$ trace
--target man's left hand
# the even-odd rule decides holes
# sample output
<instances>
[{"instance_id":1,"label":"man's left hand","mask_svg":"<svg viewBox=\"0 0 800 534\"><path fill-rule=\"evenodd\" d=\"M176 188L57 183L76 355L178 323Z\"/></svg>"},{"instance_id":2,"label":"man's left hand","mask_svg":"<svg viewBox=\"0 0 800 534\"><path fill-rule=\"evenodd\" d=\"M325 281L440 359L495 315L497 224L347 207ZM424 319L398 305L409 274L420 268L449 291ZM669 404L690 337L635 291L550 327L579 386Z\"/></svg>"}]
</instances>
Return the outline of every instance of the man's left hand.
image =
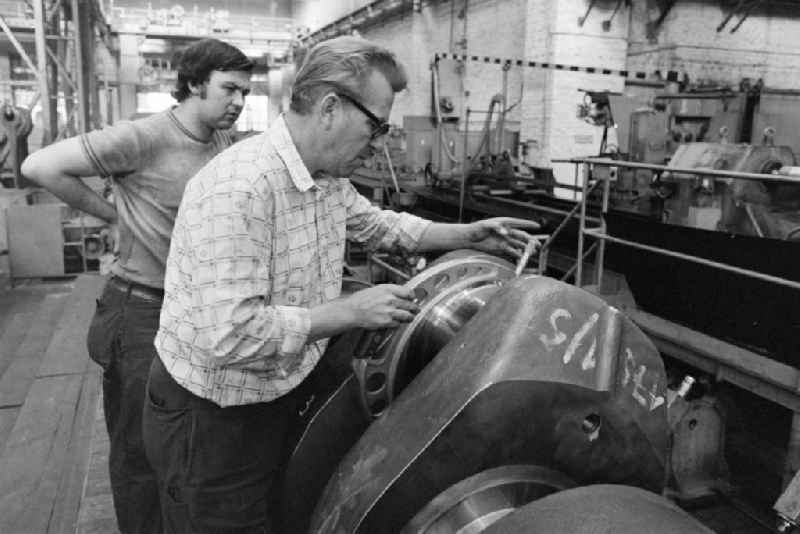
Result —
<instances>
[{"instance_id":1,"label":"man's left hand","mask_svg":"<svg viewBox=\"0 0 800 534\"><path fill-rule=\"evenodd\" d=\"M536 230L540 228L539 224L533 221L507 217L500 217L475 222L467 225L467 237L470 247L488 253L498 255L509 255L516 258L521 257L528 242L535 241L534 253L540 246L537 238L523 230Z\"/></svg>"}]
</instances>

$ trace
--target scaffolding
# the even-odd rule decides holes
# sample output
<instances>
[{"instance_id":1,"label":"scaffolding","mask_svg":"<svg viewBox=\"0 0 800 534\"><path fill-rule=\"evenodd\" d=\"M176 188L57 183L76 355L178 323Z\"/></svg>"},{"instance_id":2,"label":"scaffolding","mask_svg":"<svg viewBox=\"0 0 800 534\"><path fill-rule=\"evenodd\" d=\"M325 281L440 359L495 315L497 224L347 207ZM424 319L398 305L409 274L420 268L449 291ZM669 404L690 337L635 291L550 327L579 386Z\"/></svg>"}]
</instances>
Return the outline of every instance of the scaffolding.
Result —
<instances>
[{"instance_id":1,"label":"scaffolding","mask_svg":"<svg viewBox=\"0 0 800 534\"><path fill-rule=\"evenodd\" d=\"M99 108L94 60L96 37L106 40L108 33L103 12L96 0L27 0L23 2L0 2L0 28L22 62L21 68L0 83L11 87L12 94L15 89L28 89L31 93L24 104L37 119L35 124L41 128L41 146L86 131L99 124Z\"/></svg>"}]
</instances>

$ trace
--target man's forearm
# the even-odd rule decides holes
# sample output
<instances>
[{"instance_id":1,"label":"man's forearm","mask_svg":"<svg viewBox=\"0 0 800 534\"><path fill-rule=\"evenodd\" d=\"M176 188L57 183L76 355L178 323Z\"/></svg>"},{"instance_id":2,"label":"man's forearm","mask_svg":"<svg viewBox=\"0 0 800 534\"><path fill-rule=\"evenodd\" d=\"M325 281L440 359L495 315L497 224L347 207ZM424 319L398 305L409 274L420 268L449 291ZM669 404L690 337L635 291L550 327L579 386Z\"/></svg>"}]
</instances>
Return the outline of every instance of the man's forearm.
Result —
<instances>
[{"instance_id":1,"label":"man's forearm","mask_svg":"<svg viewBox=\"0 0 800 534\"><path fill-rule=\"evenodd\" d=\"M331 337L356 327L356 323L352 313L350 313L342 303L342 299L336 299L329 302L314 307L310 309L310 329L308 338L309 342Z\"/></svg>"},{"instance_id":2,"label":"man's forearm","mask_svg":"<svg viewBox=\"0 0 800 534\"><path fill-rule=\"evenodd\" d=\"M49 191L61 200L72 207L111 223L115 223L117 219L117 214L115 206L85 184L81 178L63 174L53 176L31 176L30 178Z\"/></svg>"},{"instance_id":3,"label":"man's forearm","mask_svg":"<svg viewBox=\"0 0 800 534\"><path fill-rule=\"evenodd\" d=\"M441 250L451 250L461 248L468 248L471 242L468 230L469 225L463 224L431 223L422 235L417 250L421 252Z\"/></svg>"}]
</instances>

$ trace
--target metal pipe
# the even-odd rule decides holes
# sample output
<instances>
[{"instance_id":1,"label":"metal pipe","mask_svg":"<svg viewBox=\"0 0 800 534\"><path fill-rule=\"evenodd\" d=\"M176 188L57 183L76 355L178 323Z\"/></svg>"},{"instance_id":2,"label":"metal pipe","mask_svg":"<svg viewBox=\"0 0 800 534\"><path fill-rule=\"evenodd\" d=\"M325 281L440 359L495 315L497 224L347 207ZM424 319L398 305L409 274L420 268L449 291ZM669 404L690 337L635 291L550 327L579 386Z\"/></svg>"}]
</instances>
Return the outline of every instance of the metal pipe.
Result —
<instances>
[{"instance_id":1,"label":"metal pipe","mask_svg":"<svg viewBox=\"0 0 800 534\"><path fill-rule=\"evenodd\" d=\"M499 197L495 197L482 193L473 193L473 198L481 198L507 204L540 211L557 215L566 215L571 212L539 205L530 202L516 201L516 200ZM587 216L585 220L599 224L602 221L597 217Z\"/></svg>"},{"instance_id":2,"label":"metal pipe","mask_svg":"<svg viewBox=\"0 0 800 534\"><path fill-rule=\"evenodd\" d=\"M539 268L541 273L543 273L547 266L547 252L555 239L566 226L580 208L580 204L576 203L574 207L570 210L556 229L552 232L548 238L542 245L539 256L540 260ZM600 182L595 180L587 192L591 194Z\"/></svg>"},{"instance_id":3,"label":"metal pipe","mask_svg":"<svg viewBox=\"0 0 800 534\"><path fill-rule=\"evenodd\" d=\"M43 0L33 0L35 26L34 27L35 42L37 62L38 67L33 71L38 73L37 78L39 82L39 89L42 99L42 125L43 129L42 140L43 145L49 144L52 140L53 131L55 128L54 118L51 113L50 94L50 90L47 69L47 46L45 37L46 31L46 26Z\"/></svg>"},{"instance_id":4,"label":"metal pipe","mask_svg":"<svg viewBox=\"0 0 800 534\"><path fill-rule=\"evenodd\" d=\"M745 206L745 210L752 225L758 237L764 237L764 234L752 210L752 207L748 202Z\"/></svg>"},{"instance_id":5,"label":"metal pipe","mask_svg":"<svg viewBox=\"0 0 800 534\"><path fill-rule=\"evenodd\" d=\"M6 22L3 16L0 14L0 26L20 56L37 79L37 84L40 79L40 73L38 68L34 64L23 47L16 38L13 32Z\"/></svg>"},{"instance_id":6,"label":"metal pipe","mask_svg":"<svg viewBox=\"0 0 800 534\"><path fill-rule=\"evenodd\" d=\"M441 144L442 126L441 113L439 101L439 67L438 58L431 65L433 100L435 123L434 144L432 152L432 156L434 168L434 172L440 173L443 171L442 158L442 149Z\"/></svg>"},{"instance_id":7,"label":"metal pipe","mask_svg":"<svg viewBox=\"0 0 800 534\"><path fill-rule=\"evenodd\" d=\"M603 271L604 267L605 244L605 240L600 240L596 260L596 283L599 293L602 286ZM607 224L605 220L605 217L608 211L610 192L610 180L603 180L604 185L603 192L601 224L600 230L604 233L607 233Z\"/></svg>"},{"instance_id":8,"label":"metal pipe","mask_svg":"<svg viewBox=\"0 0 800 534\"><path fill-rule=\"evenodd\" d=\"M728 13L717 27L716 30L719 34L722 30L732 18L735 14L744 4L745 0L738 0L737 5Z\"/></svg>"},{"instance_id":9,"label":"metal pipe","mask_svg":"<svg viewBox=\"0 0 800 534\"><path fill-rule=\"evenodd\" d=\"M406 281L410 280L412 276L410 276L396 268L379 258L374 255L370 256L370 261L401 278ZM369 281L372 282L372 280Z\"/></svg>"},{"instance_id":10,"label":"metal pipe","mask_svg":"<svg viewBox=\"0 0 800 534\"><path fill-rule=\"evenodd\" d=\"M604 158L574 158L570 159L563 159L551 160L555 163L589 164L605 166L613 166L625 168L664 171L680 174L691 174L703 176L708 176L720 178L732 178L759 181L778 181L796 184L800 184L800 177L795 177L777 174L768 174L752 173L733 171L724 171L709 169L672 167L661 165L629 162Z\"/></svg>"},{"instance_id":11,"label":"metal pipe","mask_svg":"<svg viewBox=\"0 0 800 534\"><path fill-rule=\"evenodd\" d=\"M16 86L25 87L33 87L38 86L39 82L34 80L0 80L0 85Z\"/></svg>"},{"instance_id":12,"label":"metal pipe","mask_svg":"<svg viewBox=\"0 0 800 534\"><path fill-rule=\"evenodd\" d=\"M585 230L586 214L586 209L588 193L588 186L589 168L588 164L584 164L583 180L582 185L582 195L580 200L581 212L579 223L577 262L575 282L575 286L580 288L582 283L583 265L583 257Z\"/></svg>"},{"instance_id":13,"label":"metal pipe","mask_svg":"<svg viewBox=\"0 0 800 534\"><path fill-rule=\"evenodd\" d=\"M573 191L573 200L577 201L577 194L580 189L578 185L579 181L579 165L575 164L577 165L574 165L575 170L574 177L574 183L572 191Z\"/></svg>"},{"instance_id":14,"label":"metal pipe","mask_svg":"<svg viewBox=\"0 0 800 534\"><path fill-rule=\"evenodd\" d=\"M468 145L469 121L470 114L471 112L469 107L467 107L465 112L464 135L462 166L462 178L460 186L459 199L458 223L463 222L463 211L465 199L466 187L466 183L469 170Z\"/></svg>"},{"instance_id":15,"label":"metal pipe","mask_svg":"<svg viewBox=\"0 0 800 534\"><path fill-rule=\"evenodd\" d=\"M78 132L82 134L86 133L89 114L87 113L89 96L87 91L86 82L84 78L84 49L82 41L83 37L82 32L86 30L81 19L81 14L83 9L91 9L90 6L81 6L79 0L71 0L71 6L73 30L73 43L76 60L77 86L79 114L78 115Z\"/></svg>"},{"instance_id":16,"label":"metal pipe","mask_svg":"<svg viewBox=\"0 0 800 534\"><path fill-rule=\"evenodd\" d=\"M47 19L48 23L52 23L55 16L61 8L61 6L62 0L55 0L55 1L47 15Z\"/></svg>"},{"instance_id":17,"label":"metal pipe","mask_svg":"<svg viewBox=\"0 0 800 534\"><path fill-rule=\"evenodd\" d=\"M71 79L68 73L68 69L64 65L52 51L48 48L46 48L46 52L50 57L52 61L56 64L63 79L66 81L73 91L78 91L78 88L74 81Z\"/></svg>"},{"instance_id":18,"label":"metal pipe","mask_svg":"<svg viewBox=\"0 0 800 534\"><path fill-rule=\"evenodd\" d=\"M498 155L503 153L504 147L504 140L505 118L507 111L508 83L508 72L510 68L510 63L506 62L502 68L502 100L498 114L498 119L496 125L496 152Z\"/></svg>"},{"instance_id":19,"label":"metal pipe","mask_svg":"<svg viewBox=\"0 0 800 534\"><path fill-rule=\"evenodd\" d=\"M795 281L758 272L714 261L699 257L668 250L611 236L603 232L599 229L588 229L583 232L593 237L629 246L643 250L676 258L724 270L745 276L760 279L760 280L796 289L800 289L800 282Z\"/></svg>"},{"instance_id":20,"label":"metal pipe","mask_svg":"<svg viewBox=\"0 0 800 534\"><path fill-rule=\"evenodd\" d=\"M565 281L576 271L577 267L581 262L576 261L576 262L560 279L560 281ZM594 251L597 247L598 242L595 242L587 248L584 254L583 259L588 258Z\"/></svg>"}]
</instances>

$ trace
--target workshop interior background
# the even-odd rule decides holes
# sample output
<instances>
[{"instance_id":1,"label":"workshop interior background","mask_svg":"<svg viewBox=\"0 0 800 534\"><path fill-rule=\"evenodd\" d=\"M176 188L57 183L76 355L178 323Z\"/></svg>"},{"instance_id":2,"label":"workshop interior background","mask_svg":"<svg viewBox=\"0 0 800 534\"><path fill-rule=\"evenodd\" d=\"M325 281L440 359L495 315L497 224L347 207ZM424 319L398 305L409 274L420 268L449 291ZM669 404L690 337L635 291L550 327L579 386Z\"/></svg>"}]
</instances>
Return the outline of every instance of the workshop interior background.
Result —
<instances>
[{"instance_id":1,"label":"workshop interior background","mask_svg":"<svg viewBox=\"0 0 800 534\"><path fill-rule=\"evenodd\" d=\"M237 140L265 130L288 107L290 83L308 47L337 35L356 34L392 49L407 68L409 84L395 99L386 150L349 178L374 204L449 223L506 215L539 221L544 245L525 271L568 283L621 311L657 348L669 406L643 399L649 410L660 410L669 441L662 493L717 533L758 533L793 528L800 517L795 476L800 463L800 183L800 0L191 0L0 0L0 461L0 532L113 532L115 527L106 467L108 448L102 418L99 369L85 355L85 334L116 245L113 227L71 208L23 177L19 167L28 154L59 140L121 121L144 117L173 105L173 53L201 37L216 37L237 46L255 61L251 92L233 133ZM418 284L435 293L449 286L428 274L436 259L374 254L355 246L347 249L348 276L354 285L387 282ZM407 346L387 345L402 362L403 376L384 376L377 356L354 366L366 422L379 417L394 397L378 398L372 376L406 387L436 355L448 354L446 341L420 346L430 360L413 359ZM465 257L447 271L451 281L477 276L484 260ZM623 358L615 364L637 392L643 378ZM400 525L421 524L419 509L403 504ZM110 194L110 183L96 176L86 182L100 194ZM601 427L589 416L582 421L588 436ZM509 269L489 261L489 270L504 279ZM490 480L505 491L506 472ZM465 304L453 297L448 313Z\"/></svg>"}]
</instances>

